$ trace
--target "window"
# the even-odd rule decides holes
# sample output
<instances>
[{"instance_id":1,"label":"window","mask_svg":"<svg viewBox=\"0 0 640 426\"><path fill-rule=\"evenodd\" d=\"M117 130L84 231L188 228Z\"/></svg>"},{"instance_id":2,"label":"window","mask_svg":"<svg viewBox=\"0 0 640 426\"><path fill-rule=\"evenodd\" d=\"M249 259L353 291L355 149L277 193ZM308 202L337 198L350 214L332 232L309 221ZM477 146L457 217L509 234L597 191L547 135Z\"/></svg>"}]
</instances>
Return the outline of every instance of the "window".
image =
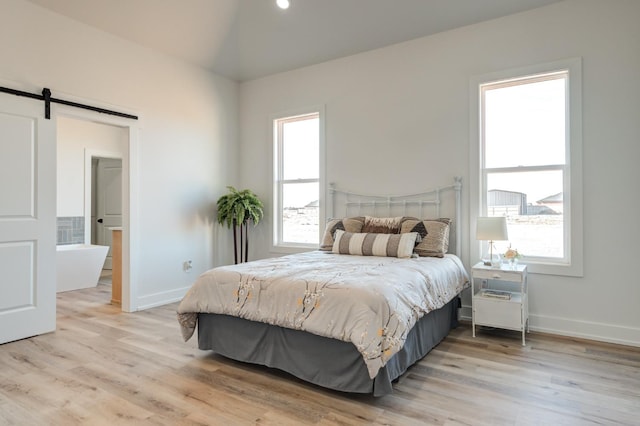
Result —
<instances>
[{"instance_id":1,"label":"window","mask_svg":"<svg viewBox=\"0 0 640 426\"><path fill-rule=\"evenodd\" d=\"M314 109L313 111L273 118L274 162L274 172L273 203L274 207L273 244L275 248L317 248L320 240L320 223L324 223L323 202L324 185L322 179L322 161L323 156L322 129L322 109Z\"/></svg>"},{"instance_id":2,"label":"window","mask_svg":"<svg viewBox=\"0 0 640 426\"><path fill-rule=\"evenodd\" d=\"M533 272L574 275L582 275L582 220L581 197L580 162L579 99L579 87L574 80L579 80L579 62L571 61L563 66L553 66L530 73L512 73L504 78L477 81L478 105L478 134L474 139L478 146L477 150L479 163L478 216L506 216L509 240L494 243L498 252L503 253L510 245L524 255Z\"/></svg>"}]
</instances>

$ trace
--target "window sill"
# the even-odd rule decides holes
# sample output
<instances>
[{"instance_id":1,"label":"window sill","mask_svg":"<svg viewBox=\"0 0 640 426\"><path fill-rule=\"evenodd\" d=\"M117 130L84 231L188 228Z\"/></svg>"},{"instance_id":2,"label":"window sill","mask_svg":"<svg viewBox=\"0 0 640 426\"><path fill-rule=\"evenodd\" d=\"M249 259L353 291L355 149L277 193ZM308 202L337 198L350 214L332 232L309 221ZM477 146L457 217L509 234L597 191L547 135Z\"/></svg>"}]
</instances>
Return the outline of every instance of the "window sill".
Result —
<instances>
[{"instance_id":1,"label":"window sill","mask_svg":"<svg viewBox=\"0 0 640 426\"><path fill-rule=\"evenodd\" d=\"M560 276L577 277L583 277L583 269L582 265L572 264L563 264L557 263L555 264L530 261L522 262L521 263L528 265L528 273L535 274Z\"/></svg>"}]
</instances>

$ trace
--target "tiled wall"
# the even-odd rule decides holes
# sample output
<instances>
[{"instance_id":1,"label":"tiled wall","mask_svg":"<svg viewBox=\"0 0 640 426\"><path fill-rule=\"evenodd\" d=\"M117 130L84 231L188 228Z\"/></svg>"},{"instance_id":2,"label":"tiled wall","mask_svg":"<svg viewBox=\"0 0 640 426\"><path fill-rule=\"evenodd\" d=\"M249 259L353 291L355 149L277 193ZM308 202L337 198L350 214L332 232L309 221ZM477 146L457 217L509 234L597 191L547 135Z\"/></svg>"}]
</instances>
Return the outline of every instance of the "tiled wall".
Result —
<instances>
[{"instance_id":1,"label":"tiled wall","mask_svg":"<svg viewBox=\"0 0 640 426\"><path fill-rule=\"evenodd\" d=\"M84 243L85 221L83 216L78 217L57 217L57 245L74 244L80 244Z\"/></svg>"}]
</instances>

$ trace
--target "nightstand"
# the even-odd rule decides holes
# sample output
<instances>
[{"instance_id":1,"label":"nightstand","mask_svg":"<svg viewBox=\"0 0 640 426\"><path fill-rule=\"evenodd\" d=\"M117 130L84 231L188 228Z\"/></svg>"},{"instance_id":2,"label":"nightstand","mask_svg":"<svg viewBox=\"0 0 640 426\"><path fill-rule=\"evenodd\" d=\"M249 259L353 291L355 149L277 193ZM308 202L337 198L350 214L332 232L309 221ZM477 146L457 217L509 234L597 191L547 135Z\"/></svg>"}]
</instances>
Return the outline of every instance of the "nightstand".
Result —
<instances>
[{"instance_id":1,"label":"nightstand","mask_svg":"<svg viewBox=\"0 0 640 426\"><path fill-rule=\"evenodd\" d=\"M476 325L480 325L522 331L522 345L525 346L525 327L528 332L528 302L527 265L503 266L499 268L493 268L480 262L472 267L472 333L474 338Z\"/></svg>"}]
</instances>

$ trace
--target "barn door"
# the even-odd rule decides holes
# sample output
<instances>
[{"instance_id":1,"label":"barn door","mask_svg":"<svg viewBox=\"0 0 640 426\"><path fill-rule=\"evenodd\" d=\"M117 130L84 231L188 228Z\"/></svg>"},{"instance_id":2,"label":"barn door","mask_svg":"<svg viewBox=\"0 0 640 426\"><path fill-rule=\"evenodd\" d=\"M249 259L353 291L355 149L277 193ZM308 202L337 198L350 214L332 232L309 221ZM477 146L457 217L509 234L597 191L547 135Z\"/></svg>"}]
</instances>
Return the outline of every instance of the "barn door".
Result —
<instances>
[{"instance_id":1,"label":"barn door","mask_svg":"<svg viewBox=\"0 0 640 426\"><path fill-rule=\"evenodd\" d=\"M56 159L55 120L44 120L44 108L41 102L8 95L0 95L0 344L56 330L56 296Z\"/></svg>"}]
</instances>

